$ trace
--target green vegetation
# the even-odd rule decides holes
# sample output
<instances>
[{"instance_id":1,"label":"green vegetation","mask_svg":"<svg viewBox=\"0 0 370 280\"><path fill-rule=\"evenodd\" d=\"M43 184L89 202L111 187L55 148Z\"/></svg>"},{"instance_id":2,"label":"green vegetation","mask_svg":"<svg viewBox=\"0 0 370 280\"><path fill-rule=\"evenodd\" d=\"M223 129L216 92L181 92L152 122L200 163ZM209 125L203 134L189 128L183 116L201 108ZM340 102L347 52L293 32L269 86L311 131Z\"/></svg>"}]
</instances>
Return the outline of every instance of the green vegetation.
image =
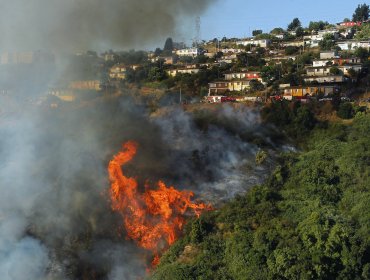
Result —
<instances>
[{"instance_id":1,"label":"green vegetation","mask_svg":"<svg viewBox=\"0 0 370 280\"><path fill-rule=\"evenodd\" d=\"M361 40L365 40L370 38L370 23L365 23L367 24L363 24L359 29L357 33L356 31L355 39Z\"/></svg>"},{"instance_id":2,"label":"green vegetation","mask_svg":"<svg viewBox=\"0 0 370 280\"><path fill-rule=\"evenodd\" d=\"M370 279L370 168L370 116L362 113L357 114L351 125L336 124L318 125L312 121L310 110L305 105L294 108L273 108L264 114L272 121L288 127L293 126L297 130L303 128L307 129L301 141L305 142L306 149L298 153L284 153L275 171L265 184L252 188L244 195L238 196L218 210L204 214L200 219L195 219L186 226L184 237L177 242L164 254L158 267L150 278L163 280L170 279L301 279ZM275 106L288 106L281 103ZM277 114L276 119L270 119Z\"/></svg>"},{"instance_id":3,"label":"green vegetation","mask_svg":"<svg viewBox=\"0 0 370 280\"><path fill-rule=\"evenodd\" d=\"M299 19L298 18L294 18L290 24L288 26L287 30L289 31L293 31L297 29L299 27L301 27L301 23Z\"/></svg>"},{"instance_id":4,"label":"green vegetation","mask_svg":"<svg viewBox=\"0 0 370 280\"><path fill-rule=\"evenodd\" d=\"M365 21L369 19L369 5L366 5L365 3L363 4L358 6L355 11L352 18L353 21Z\"/></svg>"}]
</instances>

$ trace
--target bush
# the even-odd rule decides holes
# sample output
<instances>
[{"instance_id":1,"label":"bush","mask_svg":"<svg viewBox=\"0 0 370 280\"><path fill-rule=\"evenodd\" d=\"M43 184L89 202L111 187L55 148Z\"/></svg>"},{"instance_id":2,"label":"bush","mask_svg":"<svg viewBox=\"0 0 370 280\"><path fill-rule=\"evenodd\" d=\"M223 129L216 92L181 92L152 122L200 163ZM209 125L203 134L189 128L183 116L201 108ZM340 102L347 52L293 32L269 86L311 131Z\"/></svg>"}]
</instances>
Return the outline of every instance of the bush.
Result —
<instances>
[{"instance_id":1,"label":"bush","mask_svg":"<svg viewBox=\"0 0 370 280\"><path fill-rule=\"evenodd\" d=\"M346 103L341 103L337 112L338 117L342 118L343 119L349 119L353 118L354 114L354 110L352 104L348 102L344 102Z\"/></svg>"}]
</instances>

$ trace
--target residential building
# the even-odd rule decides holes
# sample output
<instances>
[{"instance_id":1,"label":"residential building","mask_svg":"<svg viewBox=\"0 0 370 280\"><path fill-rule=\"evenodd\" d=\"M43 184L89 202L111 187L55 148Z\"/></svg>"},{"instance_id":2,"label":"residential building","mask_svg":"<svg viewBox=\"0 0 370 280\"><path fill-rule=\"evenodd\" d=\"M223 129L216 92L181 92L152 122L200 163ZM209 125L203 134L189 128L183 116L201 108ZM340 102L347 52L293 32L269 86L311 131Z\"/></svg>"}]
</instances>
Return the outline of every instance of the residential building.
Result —
<instances>
[{"instance_id":1,"label":"residential building","mask_svg":"<svg viewBox=\"0 0 370 280\"><path fill-rule=\"evenodd\" d=\"M227 73L223 76L225 76L225 80L243 79L250 79L248 80L255 79L261 81L262 81L262 79L260 73L261 72L244 71L246 72L233 72Z\"/></svg>"},{"instance_id":2,"label":"residential building","mask_svg":"<svg viewBox=\"0 0 370 280\"><path fill-rule=\"evenodd\" d=\"M327 75L325 76L307 76L303 77L305 82L316 82L320 84L323 83L342 83L348 80L347 79L345 76L341 75Z\"/></svg>"},{"instance_id":3,"label":"residential building","mask_svg":"<svg viewBox=\"0 0 370 280\"><path fill-rule=\"evenodd\" d=\"M326 76L330 75L330 70L331 66L322 66L318 67L308 66L310 67L306 67L306 72L307 76Z\"/></svg>"},{"instance_id":4,"label":"residential building","mask_svg":"<svg viewBox=\"0 0 370 280\"><path fill-rule=\"evenodd\" d=\"M357 40L348 40L344 41L341 41L336 43L337 46L340 47L341 50L346 50L350 51L360 47L369 50L370 48L370 40L359 41Z\"/></svg>"},{"instance_id":5,"label":"residential building","mask_svg":"<svg viewBox=\"0 0 370 280\"><path fill-rule=\"evenodd\" d=\"M202 54L203 53L201 49L199 48L187 48L183 49L180 49L175 52L178 56L188 56L195 57Z\"/></svg>"},{"instance_id":6,"label":"residential building","mask_svg":"<svg viewBox=\"0 0 370 280\"><path fill-rule=\"evenodd\" d=\"M69 88L69 89L82 90L94 90L98 91L101 90L101 84L99 80L81 80L79 81L74 81L70 83Z\"/></svg>"},{"instance_id":7,"label":"residential building","mask_svg":"<svg viewBox=\"0 0 370 280\"><path fill-rule=\"evenodd\" d=\"M327 59L339 57L337 55L337 52L335 51L323 51L321 52L320 53L320 59Z\"/></svg>"},{"instance_id":8,"label":"residential building","mask_svg":"<svg viewBox=\"0 0 370 280\"><path fill-rule=\"evenodd\" d=\"M264 48L268 47L271 43L271 40L269 39L244 39L246 40L237 41L236 44L239 45L247 46L248 45L253 45L258 46Z\"/></svg>"},{"instance_id":9,"label":"residential building","mask_svg":"<svg viewBox=\"0 0 370 280\"><path fill-rule=\"evenodd\" d=\"M235 79L235 80L215 81L211 83L209 83L209 95L216 94L222 94L226 92L241 91L245 91L249 89L250 87L250 79Z\"/></svg>"},{"instance_id":10,"label":"residential building","mask_svg":"<svg viewBox=\"0 0 370 280\"><path fill-rule=\"evenodd\" d=\"M314 67L318 67L332 65L337 64L335 65L352 64L359 64L361 63L361 59L356 57L353 57L349 58L337 58L323 59L319 59L313 60L313 65Z\"/></svg>"},{"instance_id":11,"label":"residential building","mask_svg":"<svg viewBox=\"0 0 370 280\"><path fill-rule=\"evenodd\" d=\"M121 64L116 64L118 65L115 65L110 69L109 76L112 79L124 80L126 77L127 67L125 65Z\"/></svg>"},{"instance_id":12,"label":"residential building","mask_svg":"<svg viewBox=\"0 0 370 280\"><path fill-rule=\"evenodd\" d=\"M202 70L199 68L189 68L183 67L185 68L181 68L171 69L166 71L169 76L174 77L179 74L195 74L200 72Z\"/></svg>"},{"instance_id":13,"label":"residential building","mask_svg":"<svg viewBox=\"0 0 370 280\"><path fill-rule=\"evenodd\" d=\"M294 98L300 99L319 95L323 95L325 96L334 94L339 92L339 88L335 86L325 86L320 85L316 86L297 86L285 88L283 91L283 95L284 99L286 99L290 100Z\"/></svg>"}]
</instances>

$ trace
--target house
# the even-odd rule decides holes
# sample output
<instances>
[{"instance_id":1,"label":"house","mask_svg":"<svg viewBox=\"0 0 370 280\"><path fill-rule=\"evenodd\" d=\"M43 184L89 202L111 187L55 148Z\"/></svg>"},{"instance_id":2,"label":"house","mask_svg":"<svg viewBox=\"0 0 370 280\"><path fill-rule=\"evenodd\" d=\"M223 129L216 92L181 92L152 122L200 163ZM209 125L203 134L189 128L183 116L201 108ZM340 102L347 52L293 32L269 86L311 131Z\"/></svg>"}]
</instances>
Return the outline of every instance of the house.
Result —
<instances>
[{"instance_id":1,"label":"house","mask_svg":"<svg viewBox=\"0 0 370 280\"><path fill-rule=\"evenodd\" d=\"M202 70L199 68L189 68L183 67L185 68L181 68L171 69L166 71L169 76L174 77L179 74L195 74L200 72Z\"/></svg>"},{"instance_id":2,"label":"house","mask_svg":"<svg viewBox=\"0 0 370 280\"><path fill-rule=\"evenodd\" d=\"M282 43L282 46L285 47L291 46L298 47L303 47L305 44L306 43L302 40L296 40L294 41L287 41Z\"/></svg>"},{"instance_id":3,"label":"house","mask_svg":"<svg viewBox=\"0 0 370 280\"><path fill-rule=\"evenodd\" d=\"M245 91L249 89L250 87L250 81L252 80L246 79L238 79L234 80L216 81L209 83L209 94L207 95L211 95L216 94L216 95L221 94L228 92L239 91Z\"/></svg>"},{"instance_id":4,"label":"house","mask_svg":"<svg viewBox=\"0 0 370 280\"><path fill-rule=\"evenodd\" d=\"M323 39L325 35L329 34L333 35L335 40L337 40L339 37L339 30L335 28L331 28L333 29L329 29L319 30L317 33L317 35L322 38L321 40Z\"/></svg>"},{"instance_id":5,"label":"house","mask_svg":"<svg viewBox=\"0 0 370 280\"><path fill-rule=\"evenodd\" d=\"M71 102L75 100L76 98L76 96L73 90L69 89L59 88L52 88L48 90L48 94L51 95L55 96L61 100L67 102Z\"/></svg>"},{"instance_id":6,"label":"house","mask_svg":"<svg viewBox=\"0 0 370 280\"><path fill-rule=\"evenodd\" d=\"M330 75L330 70L331 66L322 66L318 67L308 66L310 67L306 67L306 72L307 76L326 76Z\"/></svg>"},{"instance_id":7,"label":"house","mask_svg":"<svg viewBox=\"0 0 370 280\"><path fill-rule=\"evenodd\" d=\"M275 56L270 58L265 58L266 61L276 61L274 62L279 63L283 61L291 60L295 61L297 56L295 55L277 55L279 56Z\"/></svg>"},{"instance_id":8,"label":"house","mask_svg":"<svg viewBox=\"0 0 370 280\"><path fill-rule=\"evenodd\" d=\"M336 58L337 56L337 52L335 51L324 51L320 52L320 59L325 59Z\"/></svg>"},{"instance_id":9,"label":"house","mask_svg":"<svg viewBox=\"0 0 370 280\"><path fill-rule=\"evenodd\" d=\"M168 56L164 57L162 57L158 58L163 60L165 65L172 65L176 62L175 61L173 56Z\"/></svg>"},{"instance_id":10,"label":"house","mask_svg":"<svg viewBox=\"0 0 370 280\"><path fill-rule=\"evenodd\" d=\"M243 52L243 50L242 49L230 48L223 48L225 49L220 49L219 51L225 54L237 54Z\"/></svg>"},{"instance_id":11,"label":"house","mask_svg":"<svg viewBox=\"0 0 370 280\"><path fill-rule=\"evenodd\" d=\"M344 64L339 66L338 65L338 69L342 71L344 75L349 75L349 70L352 69L356 72L361 72L363 67L362 68L362 64Z\"/></svg>"},{"instance_id":12,"label":"house","mask_svg":"<svg viewBox=\"0 0 370 280\"><path fill-rule=\"evenodd\" d=\"M343 22L336 24L343 27L344 25L344 27L348 27L361 26L362 24L362 22L359 22L350 21L346 22Z\"/></svg>"},{"instance_id":13,"label":"house","mask_svg":"<svg viewBox=\"0 0 370 280\"><path fill-rule=\"evenodd\" d=\"M28 52L5 52L1 53L0 60L0 64L4 65L7 64L32 64L35 60L35 53L30 51Z\"/></svg>"},{"instance_id":14,"label":"house","mask_svg":"<svg viewBox=\"0 0 370 280\"><path fill-rule=\"evenodd\" d=\"M354 50L359 47L364 48L368 50L370 49L370 40L359 41L357 40L347 40L345 41L341 41L336 43L337 46L342 50L350 50L348 51Z\"/></svg>"},{"instance_id":15,"label":"house","mask_svg":"<svg viewBox=\"0 0 370 280\"><path fill-rule=\"evenodd\" d=\"M320 84L323 83L342 83L346 81L347 79L345 76L341 75L328 75L324 76L307 76L303 77L305 82L316 82Z\"/></svg>"},{"instance_id":16,"label":"house","mask_svg":"<svg viewBox=\"0 0 370 280\"><path fill-rule=\"evenodd\" d=\"M183 49L180 49L175 51L175 53L179 56L188 56L195 57L202 54L204 52L199 48L187 48Z\"/></svg>"},{"instance_id":17,"label":"house","mask_svg":"<svg viewBox=\"0 0 370 280\"><path fill-rule=\"evenodd\" d=\"M237 55L235 54L227 54L229 55L224 55L216 61L220 63L225 63L230 64L236 61L237 59Z\"/></svg>"},{"instance_id":18,"label":"house","mask_svg":"<svg viewBox=\"0 0 370 280\"><path fill-rule=\"evenodd\" d=\"M101 84L99 80L81 80L79 81L74 81L70 83L69 88L69 89L80 90L94 90L98 91L101 90Z\"/></svg>"},{"instance_id":19,"label":"house","mask_svg":"<svg viewBox=\"0 0 370 280\"><path fill-rule=\"evenodd\" d=\"M260 72L250 71L245 71L243 72L231 72L224 74L225 78L225 80L242 79L253 79L262 80L260 74Z\"/></svg>"},{"instance_id":20,"label":"house","mask_svg":"<svg viewBox=\"0 0 370 280\"><path fill-rule=\"evenodd\" d=\"M313 60L313 65L314 67L318 67L332 65L337 64L335 65L352 64L359 64L361 63L361 59L356 57L353 57L349 58L337 58L323 59L319 59Z\"/></svg>"},{"instance_id":21,"label":"house","mask_svg":"<svg viewBox=\"0 0 370 280\"><path fill-rule=\"evenodd\" d=\"M283 98L288 100L292 100L293 98L300 99L319 95L323 95L325 96L334 94L339 92L339 91L338 87L334 86L323 86L319 85L317 86L300 86L288 87L284 89L283 94Z\"/></svg>"},{"instance_id":22,"label":"house","mask_svg":"<svg viewBox=\"0 0 370 280\"><path fill-rule=\"evenodd\" d=\"M271 40L269 39L244 39L246 40L237 41L236 44L239 45L247 46L248 45L253 45L258 46L264 48L268 47L271 43Z\"/></svg>"},{"instance_id":23,"label":"house","mask_svg":"<svg viewBox=\"0 0 370 280\"><path fill-rule=\"evenodd\" d=\"M112 79L124 80L126 77L127 67L125 65L121 64L117 64L112 67L111 68L109 72L109 77Z\"/></svg>"}]
</instances>

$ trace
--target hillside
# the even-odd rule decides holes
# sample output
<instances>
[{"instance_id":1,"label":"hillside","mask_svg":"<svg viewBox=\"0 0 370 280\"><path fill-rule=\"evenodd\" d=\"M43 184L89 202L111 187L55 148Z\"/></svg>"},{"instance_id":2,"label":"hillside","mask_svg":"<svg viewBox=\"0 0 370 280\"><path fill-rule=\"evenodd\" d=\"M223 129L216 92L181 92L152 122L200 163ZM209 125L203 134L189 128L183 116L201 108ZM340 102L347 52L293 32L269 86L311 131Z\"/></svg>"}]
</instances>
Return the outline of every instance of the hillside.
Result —
<instances>
[{"instance_id":1,"label":"hillside","mask_svg":"<svg viewBox=\"0 0 370 280\"><path fill-rule=\"evenodd\" d=\"M208 213L188 224L183 238L173 245L161 259L160 264L150 277L152 279L311 279L370 279L370 211L368 206L370 202L370 116L359 112L354 119L352 124L319 124L305 136L305 149L297 153L286 153L281 155L280 163L271 177L265 184L252 188L247 194L237 197L219 209Z\"/></svg>"}]
</instances>

